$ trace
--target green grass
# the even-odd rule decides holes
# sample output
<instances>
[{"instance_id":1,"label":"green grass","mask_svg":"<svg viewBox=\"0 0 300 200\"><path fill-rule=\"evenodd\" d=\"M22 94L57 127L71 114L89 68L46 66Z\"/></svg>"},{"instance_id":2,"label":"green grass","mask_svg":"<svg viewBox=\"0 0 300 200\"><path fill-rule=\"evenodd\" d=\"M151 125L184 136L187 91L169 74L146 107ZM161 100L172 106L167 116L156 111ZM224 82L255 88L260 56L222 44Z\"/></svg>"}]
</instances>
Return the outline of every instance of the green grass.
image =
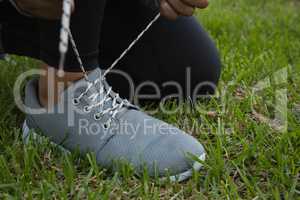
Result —
<instances>
[{"instance_id":1,"label":"green grass","mask_svg":"<svg viewBox=\"0 0 300 200\"><path fill-rule=\"evenodd\" d=\"M85 158L79 159L78 155L65 155L57 149L49 145L47 141L42 144L30 143L27 147L22 144L20 127L24 116L14 105L12 92L15 79L23 70L33 68L37 64L29 59L12 57L6 61L0 61L0 99L1 103L0 110L1 115L0 124L0 198L75 199L89 198L94 199L237 199L300 199L300 113L300 0L216 0L211 2L210 8L197 14L199 19L215 40L221 52L224 68L219 89L226 92L208 102L202 102L201 107L208 111L214 111L209 114L200 112L192 113L184 113L170 116L159 113L158 117L176 125L188 131L192 131L197 138L204 144L208 153L208 157L203 170L193 175L192 179L182 184L172 183L160 183L150 180L146 175L139 179L133 176L131 168L123 166L119 174L112 174L96 165L94 157L90 155ZM274 110L271 104L277 91L285 87L288 92L288 129L284 132L275 131L279 124L275 122L270 127L261 115L253 113L252 106L260 113L271 118ZM255 85L270 76L271 81L271 87L262 92L252 94L252 90ZM287 82L277 85L274 73L281 69L287 69L288 75ZM197 131L191 127L194 123L200 121Z\"/></svg>"}]
</instances>

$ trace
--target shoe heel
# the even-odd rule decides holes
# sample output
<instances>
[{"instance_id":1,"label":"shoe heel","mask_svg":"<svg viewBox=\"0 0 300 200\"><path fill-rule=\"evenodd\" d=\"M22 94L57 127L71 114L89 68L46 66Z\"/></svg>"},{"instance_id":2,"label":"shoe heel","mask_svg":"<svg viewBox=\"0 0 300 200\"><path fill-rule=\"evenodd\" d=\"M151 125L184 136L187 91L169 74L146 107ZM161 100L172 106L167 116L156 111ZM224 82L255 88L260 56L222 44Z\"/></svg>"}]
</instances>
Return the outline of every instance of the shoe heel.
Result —
<instances>
[{"instance_id":1,"label":"shoe heel","mask_svg":"<svg viewBox=\"0 0 300 200\"><path fill-rule=\"evenodd\" d=\"M34 132L34 130L29 128L27 124L26 120L25 120L22 127L22 139L24 143L24 144L28 144L30 138L36 141L41 144L43 143L43 140L47 139L43 137ZM49 143L56 148L57 148L63 152L69 154L70 152L70 151L61 146L56 144L52 142Z\"/></svg>"},{"instance_id":2,"label":"shoe heel","mask_svg":"<svg viewBox=\"0 0 300 200\"><path fill-rule=\"evenodd\" d=\"M32 139L37 141L40 142L42 141L42 139L39 135L34 132L34 130L29 128L27 124L26 120L25 120L22 127L22 137L24 144L28 144L30 138L32 138Z\"/></svg>"},{"instance_id":3,"label":"shoe heel","mask_svg":"<svg viewBox=\"0 0 300 200\"><path fill-rule=\"evenodd\" d=\"M28 126L27 125L26 119L23 123L22 130L22 139L25 144L29 144L28 143L30 136L30 130Z\"/></svg>"}]
</instances>

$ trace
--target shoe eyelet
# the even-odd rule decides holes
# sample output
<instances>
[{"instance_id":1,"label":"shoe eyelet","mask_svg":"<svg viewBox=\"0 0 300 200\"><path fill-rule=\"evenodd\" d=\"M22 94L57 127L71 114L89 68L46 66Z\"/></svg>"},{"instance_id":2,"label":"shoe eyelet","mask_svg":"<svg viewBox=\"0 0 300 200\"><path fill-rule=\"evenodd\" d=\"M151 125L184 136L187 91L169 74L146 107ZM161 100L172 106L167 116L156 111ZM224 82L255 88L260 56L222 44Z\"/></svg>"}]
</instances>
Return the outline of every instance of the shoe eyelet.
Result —
<instances>
[{"instance_id":1,"label":"shoe eyelet","mask_svg":"<svg viewBox=\"0 0 300 200\"><path fill-rule=\"evenodd\" d=\"M73 98L72 101L73 105L75 105L75 106L79 104L80 102L81 101L77 98Z\"/></svg>"},{"instance_id":2,"label":"shoe eyelet","mask_svg":"<svg viewBox=\"0 0 300 200\"><path fill-rule=\"evenodd\" d=\"M90 110L88 106L85 106L83 110L85 113L90 113L91 110Z\"/></svg>"},{"instance_id":3,"label":"shoe eyelet","mask_svg":"<svg viewBox=\"0 0 300 200\"><path fill-rule=\"evenodd\" d=\"M98 121L101 119L101 115L98 113L96 114L94 114L94 118L97 122Z\"/></svg>"},{"instance_id":4,"label":"shoe eyelet","mask_svg":"<svg viewBox=\"0 0 300 200\"><path fill-rule=\"evenodd\" d=\"M106 130L110 128L110 123L107 122L103 124L103 128Z\"/></svg>"}]
</instances>

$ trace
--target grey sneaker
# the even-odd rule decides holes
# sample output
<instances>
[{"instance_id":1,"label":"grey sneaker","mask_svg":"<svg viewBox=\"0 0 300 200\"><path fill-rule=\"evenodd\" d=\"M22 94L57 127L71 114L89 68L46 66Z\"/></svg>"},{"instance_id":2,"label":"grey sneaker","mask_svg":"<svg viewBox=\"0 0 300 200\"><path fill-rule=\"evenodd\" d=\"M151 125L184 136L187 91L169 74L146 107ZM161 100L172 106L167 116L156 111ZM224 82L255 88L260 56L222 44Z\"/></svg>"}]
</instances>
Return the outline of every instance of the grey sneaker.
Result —
<instances>
[{"instance_id":1,"label":"grey sneaker","mask_svg":"<svg viewBox=\"0 0 300 200\"><path fill-rule=\"evenodd\" d=\"M101 70L97 69L90 73L87 80L83 79L72 85L62 94L60 102L50 111L43 110L39 102L37 91L38 91L38 80L31 80L26 87L25 105L28 106L26 120L23 127L23 138L26 142L30 134L36 134L33 130L39 130L52 142L70 151L79 150L83 155L88 152L92 152L96 155L97 163L104 167L113 169L115 161L125 161L131 164L138 175L145 167L151 177L158 176L162 178L170 178L171 181L184 181L192 175L193 170L199 171L202 165L198 162L190 158L187 154L191 154L203 161L205 160L205 151L202 145L193 137L174 127L150 116L141 111L126 100L121 99L118 94L114 93L105 80L101 80Z\"/></svg>"}]
</instances>

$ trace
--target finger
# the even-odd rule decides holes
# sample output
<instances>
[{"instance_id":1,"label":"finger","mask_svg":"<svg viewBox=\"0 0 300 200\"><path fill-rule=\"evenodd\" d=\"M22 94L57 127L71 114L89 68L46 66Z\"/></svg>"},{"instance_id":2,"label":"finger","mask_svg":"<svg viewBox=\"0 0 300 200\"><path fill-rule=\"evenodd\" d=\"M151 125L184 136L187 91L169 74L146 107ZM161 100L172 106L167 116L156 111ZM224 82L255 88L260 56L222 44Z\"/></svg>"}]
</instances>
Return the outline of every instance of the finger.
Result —
<instances>
[{"instance_id":1,"label":"finger","mask_svg":"<svg viewBox=\"0 0 300 200\"><path fill-rule=\"evenodd\" d=\"M75 4L74 0L71 0L72 8L72 12L76 11L75 10Z\"/></svg>"},{"instance_id":2,"label":"finger","mask_svg":"<svg viewBox=\"0 0 300 200\"><path fill-rule=\"evenodd\" d=\"M168 19L173 20L177 19L178 15L179 16L169 4L164 0L162 1L161 2L161 6L160 4L161 10L161 15L167 18Z\"/></svg>"},{"instance_id":3,"label":"finger","mask_svg":"<svg viewBox=\"0 0 300 200\"><path fill-rule=\"evenodd\" d=\"M181 0L167 0L167 1L172 7L175 11L181 15L185 16L189 16L193 15L194 11L194 7L192 7L183 3Z\"/></svg>"},{"instance_id":4,"label":"finger","mask_svg":"<svg viewBox=\"0 0 300 200\"><path fill-rule=\"evenodd\" d=\"M206 8L209 4L208 0L182 0L184 3L190 6L200 8Z\"/></svg>"}]
</instances>

